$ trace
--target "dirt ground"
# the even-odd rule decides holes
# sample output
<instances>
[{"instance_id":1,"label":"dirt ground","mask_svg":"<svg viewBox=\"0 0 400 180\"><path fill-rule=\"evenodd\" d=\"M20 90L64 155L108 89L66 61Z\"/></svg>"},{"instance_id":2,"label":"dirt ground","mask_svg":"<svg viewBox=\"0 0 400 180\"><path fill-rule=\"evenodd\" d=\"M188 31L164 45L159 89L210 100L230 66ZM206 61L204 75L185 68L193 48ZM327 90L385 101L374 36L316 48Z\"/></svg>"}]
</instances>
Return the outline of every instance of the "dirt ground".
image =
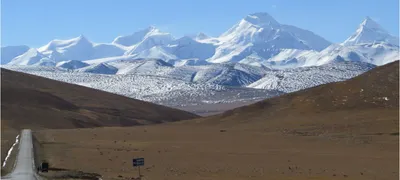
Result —
<instances>
[{"instance_id":1,"label":"dirt ground","mask_svg":"<svg viewBox=\"0 0 400 180\"><path fill-rule=\"evenodd\" d=\"M43 148L50 165L54 168L73 170L79 170L86 173L97 173L102 175L104 179L130 179L138 176L138 170L132 167L132 158L145 157L145 165L141 169L144 180L168 179L197 180L219 179L223 180L266 179L365 179L393 180L399 178L398 153L398 135L390 134L380 134L364 135L368 142L353 141L349 138L338 136L334 139L316 136L301 136L285 134L270 131L244 130L232 128L223 129L215 127L181 124L165 124L161 125L120 128L105 128L62 130L42 130L35 133Z\"/></svg>"}]
</instances>

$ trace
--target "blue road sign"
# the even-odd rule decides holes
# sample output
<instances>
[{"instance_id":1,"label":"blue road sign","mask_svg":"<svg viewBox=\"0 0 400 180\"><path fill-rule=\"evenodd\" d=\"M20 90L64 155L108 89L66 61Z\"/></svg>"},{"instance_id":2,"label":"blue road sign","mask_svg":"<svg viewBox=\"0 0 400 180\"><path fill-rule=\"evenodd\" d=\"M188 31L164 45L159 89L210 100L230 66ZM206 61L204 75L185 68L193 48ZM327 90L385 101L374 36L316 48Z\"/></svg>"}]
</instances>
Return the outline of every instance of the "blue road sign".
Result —
<instances>
[{"instance_id":1,"label":"blue road sign","mask_svg":"<svg viewBox=\"0 0 400 180\"><path fill-rule=\"evenodd\" d=\"M136 166L144 166L144 158L136 158L134 159L133 160L133 164L134 168Z\"/></svg>"}]
</instances>

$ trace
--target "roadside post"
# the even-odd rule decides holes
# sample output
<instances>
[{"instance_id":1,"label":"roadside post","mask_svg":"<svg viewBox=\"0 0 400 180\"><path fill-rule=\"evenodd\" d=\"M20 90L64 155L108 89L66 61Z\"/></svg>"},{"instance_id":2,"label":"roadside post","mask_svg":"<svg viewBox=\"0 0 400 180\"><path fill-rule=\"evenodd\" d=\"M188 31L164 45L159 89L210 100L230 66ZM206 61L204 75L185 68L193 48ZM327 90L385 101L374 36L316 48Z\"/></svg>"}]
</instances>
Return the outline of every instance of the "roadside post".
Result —
<instances>
[{"instance_id":1,"label":"roadside post","mask_svg":"<svg viewBox=\"0 0 400 180\"><path fill-rule=\"evenodd\" d=\"M138 167L139 178L140 180L142 176L141 175L140 170L140 166L144 166L144 158L134 158L133 161L133 167Z\"/></svg>"}]
</instances>

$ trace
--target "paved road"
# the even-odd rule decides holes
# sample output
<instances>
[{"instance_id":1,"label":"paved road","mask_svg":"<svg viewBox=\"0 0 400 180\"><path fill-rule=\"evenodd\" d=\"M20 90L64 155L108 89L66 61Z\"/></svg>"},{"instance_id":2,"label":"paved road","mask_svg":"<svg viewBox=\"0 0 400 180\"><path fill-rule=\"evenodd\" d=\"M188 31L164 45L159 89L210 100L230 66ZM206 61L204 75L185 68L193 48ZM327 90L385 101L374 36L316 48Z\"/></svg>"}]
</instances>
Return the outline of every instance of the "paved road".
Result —
<instances>
[{"instance_id":1,"label":"paved road","mask_svg":"<svg viewBox=\"0 0 400 180\"><path fill-rule=\"evenodd\" d=\"M40 180L39 176L36 174L36 170L34 162L33 145L32 138L32 134L31 130L27 129L25 129L21 131L19 148L15 164L15 167L11 173L5 177L0 178L2 179L17 180Z\"/></svg>"}]
</instances>

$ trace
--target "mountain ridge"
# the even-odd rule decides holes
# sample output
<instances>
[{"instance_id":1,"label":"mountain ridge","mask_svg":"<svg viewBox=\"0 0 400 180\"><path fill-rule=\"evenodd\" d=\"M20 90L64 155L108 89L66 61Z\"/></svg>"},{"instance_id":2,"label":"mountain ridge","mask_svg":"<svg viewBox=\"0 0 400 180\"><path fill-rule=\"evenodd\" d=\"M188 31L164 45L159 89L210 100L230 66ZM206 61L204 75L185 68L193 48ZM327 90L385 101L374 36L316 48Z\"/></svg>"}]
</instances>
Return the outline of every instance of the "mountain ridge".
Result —
<instances>
[{"instance_id":1,"label":"mountain ridge","mask_svg":"<svg viewBox=\"0 0 400 180\"><path fill-rule=\"evenodd\" d=\"M235 62L259 66L262 65L274 68L290 68L319 65L337 60L354 61L360 60L377 65L382 65L392 61L398 54L398 38L389 34L377 23L368 17L361 23L355 33L341 44L333 44L311 31L290 25L281 24L267 13L260 12L247 15L232 27L218 37L210 37L203 33L193 36L185 36L178 38L173 37L170 33L164 32L153 26L140 30L130 35L118 36L110 43L93 43L83 35L67 40L61 40L55 39L36 50L43 55L43 61L39 57L21 56L26 59L21 60L20 53L27 53L24 49L20 50L16 48L4 56L3 64L25 65L29 64L44 65L54 65L61 61L76 60L85 61L108 58L115 59L125 59L129 56L134 59L145 58L158 58L165 61L194 59L204 62L198 64L212 63ZM37 63L21 63L31 61ZM294 50L299 52L293 54ZM366 53L368 51L376 53Z\"/></svg>"}]
</instances>

